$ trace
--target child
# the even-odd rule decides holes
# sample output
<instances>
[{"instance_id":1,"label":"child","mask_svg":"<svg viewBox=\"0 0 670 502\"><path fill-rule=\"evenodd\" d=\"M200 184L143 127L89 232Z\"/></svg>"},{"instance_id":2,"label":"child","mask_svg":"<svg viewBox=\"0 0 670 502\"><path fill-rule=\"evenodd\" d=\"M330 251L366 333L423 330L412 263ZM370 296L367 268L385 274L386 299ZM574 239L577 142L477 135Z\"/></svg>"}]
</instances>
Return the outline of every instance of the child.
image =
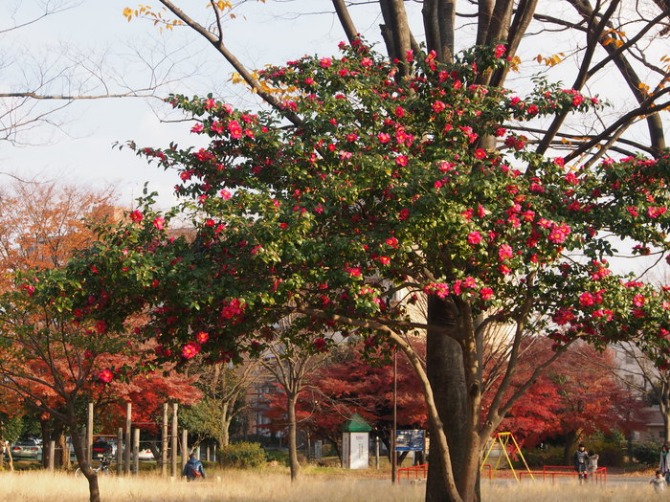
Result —
<instances>
[{"instance_id":1,"label":"child","mask_svg":"<svg viewBox=\"0 0 670 502\"><path fill-rule=\"evenodd\" d=\"M664 476L662 470L656 470L655 477L651 479L649 483L652 484L656 492L659 493L665 490L667 484Z\"/></svg>"}]
</instances>

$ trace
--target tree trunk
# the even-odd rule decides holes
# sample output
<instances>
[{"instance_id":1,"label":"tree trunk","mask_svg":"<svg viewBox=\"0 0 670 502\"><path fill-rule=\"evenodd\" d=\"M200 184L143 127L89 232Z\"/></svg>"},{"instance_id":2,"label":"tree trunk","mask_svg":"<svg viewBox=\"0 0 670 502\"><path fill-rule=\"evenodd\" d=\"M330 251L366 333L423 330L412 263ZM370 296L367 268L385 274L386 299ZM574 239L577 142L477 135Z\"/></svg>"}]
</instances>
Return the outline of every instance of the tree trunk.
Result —
<instances>
[{"instance_id":1,"label":"tree trunk","mask_svg":"<svg viewBox=\"0 0 670 502\"><path fill-rule=\"evenodd\" d=\"M469 415L468 396L462 348L454 338L447 336L446 332L463 332L462 321L459 314L451 309L443 300L431 295L428 300L428 310L427 355L426 362L428 378L434 393L438 413L444 425L456 487L463 501L470 502L478 500L478 468L472 469L473 457L478 460L478 449L479 443L476 431L471 431L472 421ZM452 501L448 494L445 472L441 452L434 452L430 457L426 494L426 502Z\"/></svg>"},{"instance_id":2,"label":"tree trunk","mask_svg":"<svg viewBox=\"0 0 670 502\"><path fill-rule=\"evenodd\" d=\"M296 408L297 396L292 394L287 394L288 429L289 460L291 480L292 482L296 480L299 474L300 467L298 459L297 446L297 427Z\"/></svg>"},{"instance_id":3,"label":"tree trunk","mask_svg":"<svg viewBox=\"0 0 670 502\"><path fill-rule=\"evenodd\" d=\"M84 450L83 440L77 429L76 421L73 420L70 427L72 436L72 440L79 467L87 480L89 485L89 502L101 502L101 498L98 480L97 472L93 471L87 460L87 457Z\"/></svg>"}]
</instances>

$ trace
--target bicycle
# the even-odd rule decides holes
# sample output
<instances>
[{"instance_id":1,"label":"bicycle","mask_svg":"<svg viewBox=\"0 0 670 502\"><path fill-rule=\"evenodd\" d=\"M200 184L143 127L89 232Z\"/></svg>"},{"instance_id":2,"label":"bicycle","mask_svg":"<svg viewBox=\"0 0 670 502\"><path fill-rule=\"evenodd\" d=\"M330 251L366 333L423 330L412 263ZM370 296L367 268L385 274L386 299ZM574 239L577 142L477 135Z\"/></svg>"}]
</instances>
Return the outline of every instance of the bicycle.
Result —
<instances>
[{"instance_id":1,"label":"bicycle","mask_svg":"<svg viewBox=\"0 0 670 502\"><path fill-rule=\"evenodd\" d=\"M97 467L92 468L92 471L98 474L106 475L110 475L114 472L110 468L111 463L111 459L107 458L103 458L100 463ZM83 473L80 467L75 470L75 476L82 476Z\"/></svg>"}]
</instances>

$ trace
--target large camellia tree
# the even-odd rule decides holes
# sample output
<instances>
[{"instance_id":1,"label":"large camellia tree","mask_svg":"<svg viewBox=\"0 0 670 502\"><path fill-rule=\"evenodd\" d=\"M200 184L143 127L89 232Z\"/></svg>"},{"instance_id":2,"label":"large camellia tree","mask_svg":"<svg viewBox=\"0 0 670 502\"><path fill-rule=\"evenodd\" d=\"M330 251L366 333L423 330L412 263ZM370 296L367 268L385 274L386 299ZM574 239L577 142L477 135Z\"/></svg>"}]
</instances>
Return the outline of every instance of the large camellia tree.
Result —
<instances>
[{"instance_id":1,"label":"large camellia tree","mask_svg":"<svg viewBox=\"0 0 670 502\"><path fill-rule=\"evenodd\" d=\"M480 83L507 64L504 46L476 47L445 65L431 53L411 52L403 63L389 63L357 41L338 57L305 58L263 71L264 89L278 98L281 109L254 114L210 98L175 96L169 100L196 120L191 132L208 140L206 147L137 148L137 152L180 174L177 191L194 220L195 236L188 240L167 237L165 219L146 207L133 213L130 225L119 229L75 264L83 291L104 289L110 301L95 314L110 321L131 303L151 311L146 334L158 338L160 356L190 358L199 353L214 361L233 359L241 352L258 353L279 335L280 320L292 317L291 332L300 343L310 343L314 351L328 350L332 334L363 336L370 348L390 343L406 354L422 383L431 434L431 456L427 500L478 500L480 448L519 397L568 344L580 337L600 347L615 340L645 338L649 343L668 344L660 330L667 321L663 293L612 273L605 258L612 253L611 235L637 242L640 250L653 246L666 249L668 157L611 159L586 166L537 153L520 132L523 122L584 112L601 104L577 91L539 80L526 97ZM486 414L482 414L484 339L488 335L507 350L506 363ZM509 392L524 337L547 335L555 342L522 385ZM410 335L420 329L427 333L426 361L414 350ZM427 316L417 318L411 305L427 296Z\"/></svg>"}]
</instances>

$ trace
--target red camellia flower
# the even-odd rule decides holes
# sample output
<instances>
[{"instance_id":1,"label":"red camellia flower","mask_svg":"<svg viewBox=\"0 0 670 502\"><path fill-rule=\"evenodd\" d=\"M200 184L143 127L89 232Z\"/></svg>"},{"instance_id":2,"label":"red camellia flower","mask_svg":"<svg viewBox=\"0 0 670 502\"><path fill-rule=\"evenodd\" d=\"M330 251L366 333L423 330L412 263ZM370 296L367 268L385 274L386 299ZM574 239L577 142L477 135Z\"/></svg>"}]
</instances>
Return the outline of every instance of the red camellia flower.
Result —
<instances>
[{"instance_id":1,"label":"red camellia flower","mask_svg":"<svg viewBox=\"0 0 670 502\"><path fill-rule=\"evenodd\" d=\"M400 221L404 221L408 219L410 214L410 213L409 209L405 208L404 208L400 210L398 217Z\"/></svg>"},{"instance_id":2,"label":"red camellia flower","mask_svg":"<svg viewBox=\"0 0 670 502\"><path fill-rule=\"evenodd\" d=\"M223 307L221 315L224 319L231 319L240 315L243 313L246 307L246 304L237 298L233 298L227 305Z\"/></svg>"},{"instance_id":3,"label":"red camellia flower","mask_svg":"<svg viewBox=\"0 0 670 502\"><path fill-rule=\"evenodd\" d=\"M440 100L436 100L436 101L432 103L432 108L435 113L439 113L445 110L446 108L446 104Z\"/></svg>"},{"instance_id":4,"label":"red camellia flower","mask_svg":"<svg viewBox=\"0 0 670 502\"><path fill-rule=\"evenodd\" d=\"M480 296L482 300L487 301L493 298L493 292L492 288L486 287L485 287L480 290Z\"/></svg>"},{"instance_id":5,"label":"red camellia flower","mask_svg":"<svg viewBox=\"0 0 670 502\"><path fill-rule=\"evenodd\" d=\"M153 226L157 229L159 230L163 230L165 226L165 221L163 217L156 217L153 222Z\"/></svg>"},{"instance_id":6,"label":"red camellia flower","mask_svg":"<svg viewBox=\"0 0 670 502\"><path fill-rule=\"evenodd\" d=\"M100 371L97 376L98 381L99 381L106 384L110 383L113 379L113 375L114 376L112 371L108 369L103 369L105 370Z\"/></svg>"},{"instance_id":7,"label":"red camellia flower","mask_svg":"<svg viewBox=\"0 0 670 502\"><path fill-rule=\"evenodd\" d=\"M199 344L203 344L209 340L209 335L207 332L201 331L196 334L196 339Z\"/></svg>"},{"instance_id":8,"label":"red camellia flower","mask_svg":"<svg viewBox=\"0 0 670 502\"><path fill-rule=\"evenodd\" d=\"M358 267L347 267L346 266L345 271L348 272L351 277L360 277L361 275L361 269Z\"/></svg>"},{"instance_id":9,"label":"red camellia flower","mask_svg":"<svg viewBox=\"0 0 670 502\"><path fill-rule=\"evenodd\" d=\"M469 234L467 238L467 242L472 245L476 245L480 243L482 239L481 235L478 231L474 231Z\"/></svg>"},{"instance_id":10,"label":"red camellia flower","mask_svg":"<svg viewBox=\"0 0 670 502\"><path fill-rule=\"evenodd\" d=\"M191 359L197 355L200 352L201 348L199 344L195 342L189 342L183 346L181 351L182 355L185 359Z\"/></svg>"},{"instance_id":11,"label":"red camellia flower","mask_svg":"<svg viewBox=\"0 0 670 502\"><path fill-rule=\"evenodd\" d=\"M231 138L236 139L238 139L242 137L243 132L242 128L238 122L234 120L231 120L228 124L227 128L230 134Z\"/></svg>"},{"instance_id":12,"label":"red camellia flower","mask_svg":"<svg viewBox=\"0 0 670 502\"><path fill-rule=\"evenodd\" d=\"M663 207L649 207L647 210L647 214L649 218L655 219L661 216L667 212L667 208Z\"/></svg>"},{"instance_id":13,"label":"red camellia flower","mask_svg":"<svg viewBox=\"0 0 670 502\"><path fill-rule=\"evenodd\" d=\"M130 213L130 218L132 222L137 223L141 222L143 219L143 215L139 210L135 210Z\"/></svg>"},{"instance_id":14,"label":"red camellia flower","mask_svg":"<svg viewBox=\"0 0 670 502\"><path fill-rule=\"evenodd\" d=\"M502 44L500 44L495 47L494 54L495 58L502 58L506 53L506 47Z\"/></svg>"},{"instance_id":15,"label":"red camellia flower","mask_svg":"<svg viewBox=\"0 0 670 502\"><path fill-rule=\"evenodd\" d=\"M395 248L398 246L398 239L394 237L389 237L391 238L386 239L385 243L389 246Z\"/></svg>"},{"instance_id":16,"label":"red camellia flower","mask_svg":"<svg viewBox=\"0 0 670 502\"><path fill-rule=\"evenodd\" d=\"M586 307L592 306L596 303L596 299L594 295L592 293L588 292L583 292L579 297L579 302L581 306Z\"/></svg>"},{"instance_id":17,"label":"red camellia flower","mask_svg":"<svg viewBox=\"0 0 670 502\"><path fill-rule=\"evenodd\" d=\"M504 261L505 260L513 257L513 250L510 245L506 244L504 244L499 247L498 253L500 261Z\"/></svg>"}]
</instances>

